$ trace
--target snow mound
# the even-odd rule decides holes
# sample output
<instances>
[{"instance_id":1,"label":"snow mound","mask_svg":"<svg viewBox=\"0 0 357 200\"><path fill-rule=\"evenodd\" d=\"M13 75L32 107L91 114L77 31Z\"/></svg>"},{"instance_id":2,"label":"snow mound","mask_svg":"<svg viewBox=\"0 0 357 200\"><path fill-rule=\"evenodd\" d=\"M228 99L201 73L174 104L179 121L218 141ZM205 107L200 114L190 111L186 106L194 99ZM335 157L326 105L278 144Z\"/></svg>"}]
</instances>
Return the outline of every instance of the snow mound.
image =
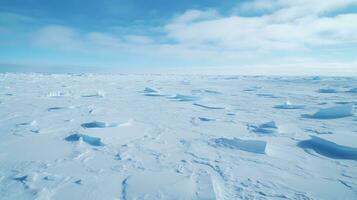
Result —
<instances>
[{"instance_id":1,"label":"snow mound","mask_svg":"<svg viewBox=\"0 0 357 200\"><path fill-rule=\"evenodd\" d=\"M164 96L161 92L160 90L153 88L149 87L145 87L145 89L141 92L143 92L145 96Z\"/></svg>"},{"instance_id":2,"label":"snow mound","mask_svg":"<svg viewBox=\"0 0 357 200\"><path fill-rule=\"evenodd\" d=\"M261 154L265 154L265 151L267 143L265 141L255 140L244 140L236 138L228 139L230 138L218 138L213 140L213 145L215 146L228 148L233 149L238 149L244 151Z\"/></svg>"},{"instance_id":3,"label":"snow mound","mask_svg":"<svg viewBox=\"0 0 357 200\"><path fill-rule=\"evenodd\" d=\"M206 105L197 103L193 103L193 105L207 109L217 109L215 110L220 109L225 109L225 107L212 105Z\"/></svg>"},{"instance_id":4,"label":"snow mound","mask_svg":"<svg viewBox=\"0 0 357 200\"><path fill-rule=\"evenodd\" d=\"M194 101L199 100L199 97L187 95L175 94L177 95L174 95L166 98L173 101L179 101L183 102L190 101Z\"/></svg>"},{"instance_id":5,"label":"snow mound","mask_svg":"<svg viewBox=\"0 0 357 200\"><path fill-rule=\"evenodd\" d=\"M339 105L327 108L320 109L320 110L311 116L310 117L318 119L332 119L345 117L352 116L353 114L353 105L351 104L342 104L344 105ZM310 116L308 115L307 115L308 117Z\"/></svg>"},{"instance_id":6,"label":"snow mound","mask_svg":"<svg viewBox=\"0 0 357 200\"><path fill-rule=\"evenodd\" d=\"M301 109L305 107L302 105L295 105L291 104L291 102L289 101L287 101L283 104L274 106L274 108L281 109Z\"/></svg>"},{"instance_id":7,"label":"snow mound","mask_svg":"<svg viewBox=\"0 0 357 200\"><path fill-rule=\"evenodd\" d=\"M305 149L311 149L315 151L317 153L324 156L336 159L344 159L357 160L357 148L340 145L335 143L316 136L311 136L311 139L302 141L301 140L298 144L299 147Z\"/></svg>"},{"instance_id":8,"label":"snow mound","mask_svg":"<svg viewBox=\"0 0 357 200\"><path fill-rule=\"evenodd\" d=\"M322 88L324 89L320 89L316 92L321 93L335 93L339 92L335 89L331 88Z\"/></svg>"},{"instance_id":9,"label":"snow mound","mask_svg":"<svg viewBox=\"0 0 357 200\"><path fill-rule=\"evenodd\" d=\"M146 88L142 91L145 93L157 93L160 92L156 89L149 87L144 87Z\"/></svg>"},{"instance_id":10,"label":"snow mound","mask_svg":"<svg viewBox=\"0 0 357 200\"><path fill-rule=\"evenodd\" d=\"M81 124L81 127L86 128L103 128L114 127L118 125L114 123L110 124L104 122L96 121L92 121L94 122L90 122Z\"/></svg>"},{"instance_id":11,"label":"snow mound","mask_svg":"<svg viewBox=\"0 0 357 200\"><path fill-rule=\"evenodd\" d=\"M104 146L104 144L102 143L100 138L96 137L89 136L84 134L76 133L75 133L66 137L65 140L71 142L76 142L81 140L86 143L93 146Z\"/></svg>"},{"instance_id":12,"label":"snow mound","mask_svg":"<svg viewBox=\"0 0 357 200\"><path fill-rule=\"evenodd\" d=\"M278 126L277 126L275 121L270 121L265 123L264 123L257 126L255 125L249 125L248 128L252 131L256 133L268 134L275 133L277 132L278 128Z\"/></svg>"}]
</instances>

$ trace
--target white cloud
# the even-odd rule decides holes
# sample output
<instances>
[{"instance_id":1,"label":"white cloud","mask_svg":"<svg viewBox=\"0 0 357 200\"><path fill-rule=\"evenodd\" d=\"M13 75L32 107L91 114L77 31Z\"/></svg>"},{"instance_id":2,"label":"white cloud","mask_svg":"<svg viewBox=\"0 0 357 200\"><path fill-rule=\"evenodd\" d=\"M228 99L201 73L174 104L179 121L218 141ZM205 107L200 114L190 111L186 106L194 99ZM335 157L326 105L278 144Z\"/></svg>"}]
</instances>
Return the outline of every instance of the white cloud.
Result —
<instances>
[{"instance_id":1,"label":"white cloud","mask_svg":"<svg viewBox=\"0 0 357 200\"><path fill-rule=\"evenodd\" d=\"M276 13L283 13L287 15L296 14L302 16L301 14L320 14L326 12L332 11L338 9L353 5L357 5L357 0L252 0L254 1L249 1L239 4L237 8L237 12L241 11L245 12L252 11L269 11L276 10L274 11L280 10Z\"/></svg>"},{"instance_id":2,"label":"white cloud","mask_svg":"<svg viewBox=\"0 0 357 200\"><path fill-rule=\"evenodd\" d=\"M189 10L185 12L181 15L177 16L174 20L175 23L187 23L194 22L200 20L205 20L212 19L218 17L218 14L216 10L215 10L209 9L211 10L200 11L202 10Z\"/></svg>"},{"instance_id":3,"label":"white cloud","mask_svg":"<svg viewBox=\"0 0 357 200\"><path fill-rule=\"evenodd\" d=\"M71 27L59 26L47 26L36 32L34 38L35 43L43 47L85 52L94 54L101 53L120 54L127 53L137 56L145 55L157 58L171 56L190 62L203 61L212 65L242 63L255 63L271 62L293 63L313 58L313 64L323 60L317 56L309 55L310 52L316 51L320 48L324 49L334 45L357 44L357 13L338 13L337 10L355 4L357 0L340 0L313 1L303 0L297 1L287 0L283 1L277 0L257 0L241 5L245 11L270 11L256 16L226 15L220 15L216 10L189 10L175 17L161 28L160 35L151 36L152 32L146 36L144 30L134 34L118 32L83 32ZM338 63L340 58L336 56L332 61ZM283 56L279 57L275 52L283 52ZM336 13L327 15L325 14L330 12Z\"/></svg>"},{"instance_id":4,"label":"white cloud","mask_svg":"<svg viewBox=\"0 0 357 200\"><path fill-rule=\"evenodd\" d=\"M132 46L121 38L116 36L109 33L99 32L82 32L72 27L64 26L53 25L49 25L42 28L34 33L32 42L38 47L59 50L66 51L70 51L74 53L84 53L94 55L102 54L103 55L111 55L120 53L124 52L128 52L133 51L129 48Z\"/></svg>"},{"instance_id":5,"label":"white cloud","mask_svg":"<svg viewBox=\"0 0 357 200\"><path fill-rule=\"evenodd\" d=\"M85 32L83 33L72 27L54 25L50 25L44 27L37 31L33 35L33 43L38 46L46 48L60 49L63 50L77 51L89 53L117 53L125 51L129 52L132 51L138 51L135 49L138 44L145 45L150 45L153 41L149 37L138 35L131 35L117 36L109 33L99 32Z\"/></svg>"},{"instance_id":6,"label":"white cloud","mask_svg":"<svg viewBox=\"0 0 357 200\"><path fill-rule=\"evenodd\" d=\"M242 50L260 50L267 51L283 49L288 50L292 50L303 49L318 45L336 45L344 43L352 43L356 42L357 20L357 13L345 14L341 14L329 17L321 14L355 4L357 4L357 0L343 0L309 1L305 0L295 1L283 1L260 0L251 2L242 5L243 9L264 9L279 8L272 12L261 16L247 17L237 15L233 16L220 16L216 15L210 18L201 18L198 16L211 16L211 10L206 14L195 10L186 12L176 18L169 24L165 26L168 37L180 43L190 44L192 46L198 46L208 44L220 51L231 50L241 51Z\"/></svg>"},{"instance_id":7,"label":"white cloud","mask_svg":"<svg viewBox=\"0 0 357 200\"><path fill-rule=\"evenodd\" d=\"M255 1L248 1L241 4L236 8L234 9L236 13L237 12L241 12L260 11L270 11L276 9L281 6L276 0L257 0Z\"/></svg>"}]
</instances>

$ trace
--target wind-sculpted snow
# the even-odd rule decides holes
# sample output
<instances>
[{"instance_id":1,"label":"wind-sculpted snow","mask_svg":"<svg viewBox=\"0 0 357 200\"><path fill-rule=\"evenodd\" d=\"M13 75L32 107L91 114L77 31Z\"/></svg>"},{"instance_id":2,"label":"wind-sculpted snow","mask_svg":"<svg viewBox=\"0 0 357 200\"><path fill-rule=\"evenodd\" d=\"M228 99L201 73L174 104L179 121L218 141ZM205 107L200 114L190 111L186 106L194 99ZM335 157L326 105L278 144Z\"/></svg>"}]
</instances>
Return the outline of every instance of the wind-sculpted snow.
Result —
<instances>
[{"instance_id":1,"label":"wind-sculpted snow","mask_svg":"<svg viewBox=\"0 0 357 200\"><path fill-rule=\"evenodd\" d=\"M138 75L49 74L0 74L0 199L9 200L53 200L71 199L82 200L109 199L217 199L221 200L240 199L250 200L287 199L314 199L318 200L357 199L357 177L356 164L357 132L356 99L357 78L347 77L275 77L253 76Z\"/></svg>"},{"instance_id":2,"label":"wind-sculpted snow","mask_svg":"<svg viewBox=\"0 0 357 200\"><path fill-rule=\"evenodd\" d=\"M248 128L249 129L254 132L256 133L267 134L276 133L278 129L278 126L277 126L275 121L268 121L270 122L263 123L259 125L249 125Z\"/></svg>"},{"instance_id":3,"label":"wind-sculpted snow","mask_svg":"<svg viewBox=\"0 0 357 200\"><path fill-rule=\"evenodd\" d=\"M144 95L147 96L164 96L166 95L162 94L162 92L157 89L149 87L145 87L145 89L143 91Z\"/></svg>"},{"instance_id":4,"label":"wind-sculpted snow","mask_svg":"<svg viewBox=\"0 0 357 200\"><path fill-rule=\"evenodd\" d=\"M233 149L238 149L244 151L255 153L264 154L267 143L265 141L253 140L244 140L236 138L231 139L227 138L218 138L213 140L213 145L215 146L228 148Z\"/></svg>"},{"instance_id":5,"label":"wind-sculpted snow","mask_svg":"<svg viewBox=\"0 0 357 200\"><path fill-rule=\"evenodd\" d=\"M318 153L319 154L332 158L339 159L347 159L356 160L357 162L357 147L351 147L340 145L335 143L316 136L311 136L311 139L302 141L298 143L298 146L304 149L311 149Z\"/></svg>"},{"instance_id":6,"label":"wind-sculpted snow","mask_svg":"<svg viewBox=\"0 0 357 200\"><path fill-rule=\"evenodd\" d=\"M159 90L149 87L144 87L146 88L142 91L145 93L159 93Z\"/></svg>"},{"instance_id":7,"label":"wind-sculpted snow","mask_svg":"<svg viewBox=\"0 0 357 200\"><path fill-rule=\"evenodd\" d=\"M216 119L214 119L203 117L199 117L197 118L201 121L208 122L212 121L216 121Z\"/></svg>"},{"instance_id":8,"label":"wind-sculpted snow","mask_svg":"<svg viewBox=\"0 0 357 200\"><path fill-rule=\"evenodd\" d=\"M353 109L354 109L352 104L347 104L343 105L339 105L327 108L323 108L318 111L312 115L305 115L303 116L319 119L332 119L339 118L348 117L353 115Z\"/></svg>"},{"instance_id":9,"label":"wind-sculpted snow","mask_svg":"<svg viewBox=\"0 0 357 200\"><path fill-rule=\"evenodd\" d=\"M107 123L99 121L92 121L94 122L89 122L81 124L81 127L86 128L105 128L114 127L118 125L119 124L113 123Z\"/></svg>"}]
</instances>

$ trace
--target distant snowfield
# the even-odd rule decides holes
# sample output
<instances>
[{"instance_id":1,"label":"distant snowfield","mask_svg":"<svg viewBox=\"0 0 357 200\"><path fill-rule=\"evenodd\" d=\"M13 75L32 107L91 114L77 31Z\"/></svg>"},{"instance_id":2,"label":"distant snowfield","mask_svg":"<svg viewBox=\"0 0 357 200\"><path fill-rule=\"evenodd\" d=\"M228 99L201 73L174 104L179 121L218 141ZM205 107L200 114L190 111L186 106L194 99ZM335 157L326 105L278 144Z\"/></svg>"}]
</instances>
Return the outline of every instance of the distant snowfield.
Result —
<instances>
[{"instance_id":1,"label":"distant snowfield","mask_svg":"<svg viewBox=\"0 0 357 200\"><path fill-rule=\"evenodd\" d=\"M155 75L54 75L32 74L0 74L0 199L59 199L124 199L308 199L357 199L357 78L333 77L274 77Z\"/></svg>"}]
</instances>

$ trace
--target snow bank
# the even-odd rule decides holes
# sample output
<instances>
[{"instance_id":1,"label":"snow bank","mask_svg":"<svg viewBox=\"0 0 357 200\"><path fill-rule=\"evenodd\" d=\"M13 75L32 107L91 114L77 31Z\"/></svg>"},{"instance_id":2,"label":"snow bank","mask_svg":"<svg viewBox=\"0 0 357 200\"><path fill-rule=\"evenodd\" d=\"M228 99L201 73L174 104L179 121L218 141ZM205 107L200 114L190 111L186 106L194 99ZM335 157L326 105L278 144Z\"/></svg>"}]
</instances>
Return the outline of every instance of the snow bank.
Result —
<instances>
[{"instance_id":1,"label":"snow bank","mask_svg":"<svg viewBox=\"0 0 357 200\"><path fill-rule=\"evenodd\" d=\"M357 148L340 145L335 143L316 136L311 136L311 139L298 142L298 146L304 149L311 149L315 151L317 153L324 156L337 159L344 159L357 160Z\"/></svg>"},{"instance_id":2,"label":"snow bank","mask_svg":"<svg viewBox=\"0 0 357 200\"><path fill-rule=\"evenodd\" d=\"M310 117L320 119L330 119L346 117L354 115L353 114L353 105L351 104L346 104L344 105L340 105L328 108L325 108L321 109Z\"/></svg>"},{"instance_id":3,"label":"snow bank","mask_svg":"<svg viewBox=\"0 0 357 200\"><path fill-rule=\"evenodd\" d=\"M228 148L233 149L237 149L249 152L261 154L265 154L265 151L267 143L265 141L253 140L243 140L236 138L231 139L227 138L218 138L213 140L213 145L215 146Z\"/></svg>"}]
</instances>

